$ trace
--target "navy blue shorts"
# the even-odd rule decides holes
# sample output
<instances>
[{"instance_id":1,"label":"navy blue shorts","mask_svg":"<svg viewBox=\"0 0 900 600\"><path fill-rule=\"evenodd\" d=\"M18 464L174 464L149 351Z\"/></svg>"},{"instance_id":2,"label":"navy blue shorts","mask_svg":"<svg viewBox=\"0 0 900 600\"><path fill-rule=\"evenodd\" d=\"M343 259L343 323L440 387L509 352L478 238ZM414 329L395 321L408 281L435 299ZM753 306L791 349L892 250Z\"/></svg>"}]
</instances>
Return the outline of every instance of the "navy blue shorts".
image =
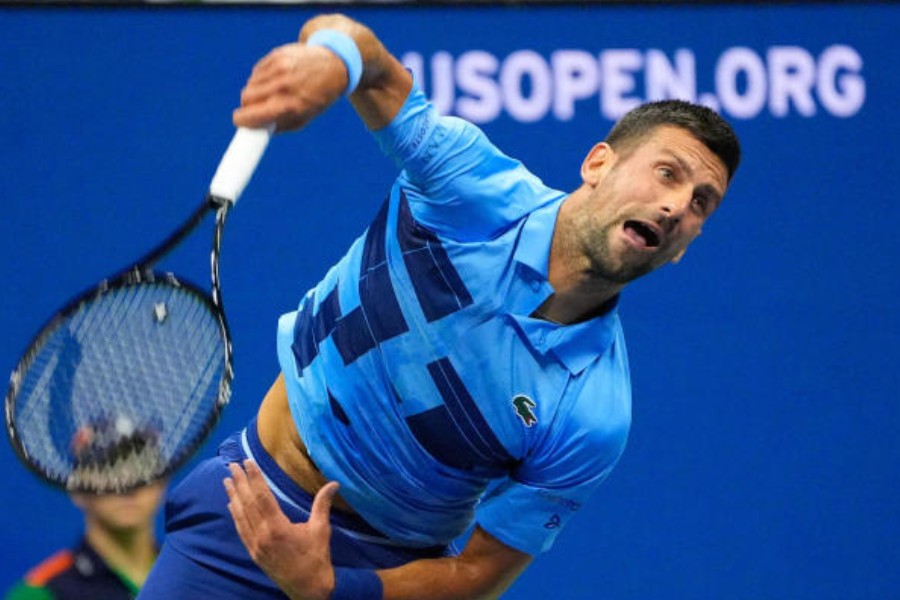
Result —
<instances>
[{"instance_id":1,"label":"navy blue shorts","mask_svg":"<svg viewBox=\"0 0 900 600\"><path fill-rule=\"evenodd\" d=\"M230 436L220 447L217 456L201 463L171 491L165 506L166 536L161 553L139 595L140 600L213 597L220 599L275 598L282 600L286 597L251 559L239 537L227 506L228 500L222 480L231 475L227 464L253 458L264 473L283 511L292 522L304 522L308 519L313 497L293 483L265 451L259 440L255 420L243 431ZM413 549L397 545L356 516L332 510L331 554L335 566L370 569L391 568L417 559L451 556L456 552L452 545L420 549Z\"/></svg>"}]
</instances>

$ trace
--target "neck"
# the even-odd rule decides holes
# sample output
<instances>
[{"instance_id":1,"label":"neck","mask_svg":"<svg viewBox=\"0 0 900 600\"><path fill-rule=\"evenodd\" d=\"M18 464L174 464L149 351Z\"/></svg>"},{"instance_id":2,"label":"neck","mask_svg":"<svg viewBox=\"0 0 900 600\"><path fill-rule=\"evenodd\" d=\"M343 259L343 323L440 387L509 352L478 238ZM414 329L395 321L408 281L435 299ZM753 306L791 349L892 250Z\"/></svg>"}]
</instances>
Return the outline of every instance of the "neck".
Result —
<instances>
[{"instance_id":1,"label":"neck","mask_svg":"<svg viewBox=\"0 0 900 600\"><path fill-rule=\"evenodd\" d=\"M611 282L596 276L584 262L575 258L556 255L556 261L551 255L549 279L555 293L540 306L538 311L545 319L565 323L575 323L588 320L605 313L609 308L610 303L620 294L625 285Z\"/></svg>"},{"instance_id":2,"label":"neck","mask_svg":"<svg viewBox=\"0 0 900 600\"><path fill-rule=\"evenodd\" d=\"M563 291L557 291L535 310L534 315L550 322L562 325L582 322L599 316L605 313L610 309L618 293L587 296L583 294Z\"/></svg>"},{"instance_id":3,"label":"neck","mask_svg":"<svg viewBox=\"0 0 900 600\"><path fill-rule=\"evenodd\" d=\"M575 192L561 207L551 245L549 261L548 278L555 291L554 295L542 304L537 311L541 317L555 322L573 323L590 319L608 310L608 304L624 289L624 284L610 281L602 277L592 270L590 261L577 246L577 237L571 229L568 200L578 200L577 196L579 192Z\"/></svg>"},{"instance_id":4,"label":"neck","mask_svg":"<svg viewBox=\"0 0 900 600\"><path fill-rule=\"evenodd\" d=\"M88 523L86 537L89 544L104 560L112 568L128 577L131 581L140 586L144 583L157 556L158 550L154 533L152 527L143 527L121 531L112 530L97 523Z\"/></svg>"}]
</instances>

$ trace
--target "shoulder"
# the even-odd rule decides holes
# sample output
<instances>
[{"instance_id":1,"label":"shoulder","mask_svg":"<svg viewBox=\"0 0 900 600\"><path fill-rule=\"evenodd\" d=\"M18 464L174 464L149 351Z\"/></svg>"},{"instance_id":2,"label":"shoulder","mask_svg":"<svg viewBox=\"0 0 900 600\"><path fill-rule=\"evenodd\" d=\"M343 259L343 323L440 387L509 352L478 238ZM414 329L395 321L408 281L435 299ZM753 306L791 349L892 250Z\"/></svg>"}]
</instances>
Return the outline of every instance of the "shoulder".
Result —
<instances>
[{"instance_id":1,"label":"shoulder","mask_svg":"<svg viewBox=\"0 0 900 600\"><path fill-rule=\"evenodd\" d=\"M23 595L14 597L20 599L64 599L101 598L105 600L132 600L137 592L136 587L112 570L88 543L83 539L72 548L60 551L48 558L28 572L23 581L23 586L16 592Z\"/></svg>"},{"instance_id":2,"label":"shoulder","mask_svg":"<svg viewBox=\"0 0 900 600\"><path fill-rule=\"evenodd\" d=\"M54 580L70 570L74 561L74 553L68 549L63 549L50 556L28 571L22 580L9 590L5 596L5 600L52 600L55 596L47 586Z\"/></svg>"},{"instance_id":3,"label":"shoulder","mask_svg":"<svg viewBox=\"0 0 900 600\"><path fill-rule=\"evenodd\" d=\"M35 586L42 586L66 572L72 567L74 560L74 553L69 549L64 549L54 554L43 561L29 571L26 575L24 580L28 585Z\"/></svg>"}]
</instances>

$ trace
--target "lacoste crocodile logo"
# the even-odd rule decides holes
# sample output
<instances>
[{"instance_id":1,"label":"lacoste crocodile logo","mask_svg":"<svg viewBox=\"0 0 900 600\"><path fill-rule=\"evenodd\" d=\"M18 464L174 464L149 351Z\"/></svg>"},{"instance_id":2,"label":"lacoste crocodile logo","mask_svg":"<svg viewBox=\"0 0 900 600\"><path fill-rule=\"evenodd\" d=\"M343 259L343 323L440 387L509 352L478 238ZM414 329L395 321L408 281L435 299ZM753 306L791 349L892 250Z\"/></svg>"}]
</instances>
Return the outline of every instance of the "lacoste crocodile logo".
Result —
<instances>
[{"instance_id":1,"label":"lacoste crocodile logo","mask_svg":"<svg viewBox=\"0 0 900 600\"><path fill-rule=\"evenodd\" d=\"M539 421L538 420L532 409L536 407L535 401L523 394L518 394L513 398L512 403L518 417L522 420L526 427L530 427Z\"/></svg>"}]
</instances>

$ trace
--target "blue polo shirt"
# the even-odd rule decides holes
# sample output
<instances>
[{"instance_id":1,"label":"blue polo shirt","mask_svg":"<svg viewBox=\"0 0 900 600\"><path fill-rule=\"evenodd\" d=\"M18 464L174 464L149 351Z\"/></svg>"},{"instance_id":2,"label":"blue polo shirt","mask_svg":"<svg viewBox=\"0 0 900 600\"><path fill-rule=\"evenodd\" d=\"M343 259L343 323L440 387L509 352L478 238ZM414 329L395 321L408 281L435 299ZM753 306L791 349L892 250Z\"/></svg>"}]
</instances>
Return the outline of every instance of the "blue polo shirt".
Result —
<instances>
[{"instance_id":1,"label":"blue polo shirt","mask_svg":"<svg viewBox=\"0 0 900 600\"><path fill-rule=\"evenodd\" d=\"M277 346L293 418L314 462L328 478L341 482L341 494L365 520L400 545L429 546L451 542L475 521L502 542L533 555L549 549L557 535L613 467L624 448L630 423L630 387L626 349L617 307L587 322L564 327L528 316L554 291L547 279L551 238L564 194L546 186L519 162L502 154L477 127L460 119L440 116L416 86L395 120L373 136L402 171L374 220L348 252L302 300L298 309L279 320Z\"/></svg>"}]
</instances>

